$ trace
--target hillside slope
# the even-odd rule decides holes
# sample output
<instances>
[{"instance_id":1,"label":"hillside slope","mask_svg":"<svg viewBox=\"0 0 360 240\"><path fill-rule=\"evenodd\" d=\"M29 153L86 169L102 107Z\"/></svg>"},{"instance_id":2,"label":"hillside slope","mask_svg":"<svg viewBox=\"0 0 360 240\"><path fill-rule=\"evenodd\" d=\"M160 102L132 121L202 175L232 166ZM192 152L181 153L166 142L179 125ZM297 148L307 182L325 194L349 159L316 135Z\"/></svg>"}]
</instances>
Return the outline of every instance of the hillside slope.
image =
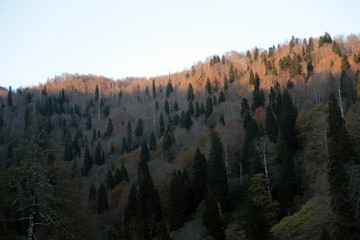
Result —
<instances>
[{"instance_id":1,"label":"hillside slope","mask_svg":"<svg viewBox=\"0 0 360 240\"><path fill-rule=\"evenodd\" d=\"M326 236L339 239L357 239L359 232L359 199L357 187L359 182L360 137L360 38L352 34L345 39L332 39L328 33L318 39L298 39L293 37L289 43L263 50L255 48L245 53L232 52L221 56L212 56L182 72L148 79L129 78L115 81L100 76L63 74L35 87L15 90L9 89L0 96L0 168L1 172L0 201L0 232L5 240L35 233L38 239L98 239L189 239L189 233L198 237L212 236L216 239L316 239ZM330 95L336 100L336 104L329 100ZM344 193L344 199L338 199L338 195Z\"/></svg>"}]
</instances>

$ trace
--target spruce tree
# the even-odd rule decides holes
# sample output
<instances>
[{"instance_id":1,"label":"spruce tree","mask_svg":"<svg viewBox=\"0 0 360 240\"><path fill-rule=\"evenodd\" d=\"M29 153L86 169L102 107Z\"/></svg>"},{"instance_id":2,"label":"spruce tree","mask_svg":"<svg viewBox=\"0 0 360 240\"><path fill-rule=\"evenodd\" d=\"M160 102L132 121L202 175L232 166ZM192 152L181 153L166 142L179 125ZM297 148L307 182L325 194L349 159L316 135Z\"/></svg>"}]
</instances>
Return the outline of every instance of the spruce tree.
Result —
<instances>
[{"instance_id":1,"label":"spruce tree","mask_svg":"<svg viewBox=\"0 0 360 240\"><path fill-rule=\"evenodd\" d=\"M210 195L208 195L205 201L204 212L202 216L202 222L204 226L206 226L210 234L217 240L224 240L225 238L224 225L223 227L222 215L220 215L220 212L218 202Z\"/></svg>"},{"instance_id":2,"label":"spruce tree","mask_svg":"<svg viewBox=\"0 0 360 240\"><path fill-rule=\"evenodd\" d=\"M95 101L98 101L99 99L99 88L98 84L96 84L95 93Z\"/></svg>"},{"instance_id":3,"label":"spruce tree","mask_svg":"<svg viewBox=\"0 0 360 240\"><path fill-rule=\"evenodd\" d=\"M295 139L296 134L295 133L295 124L297 116L297 111L295 106L293 105L291 97L286 88L283 92L281 102L280 123L280 129L285 142L286 142L290 150L293 150L296 142Z\"/></svg>"},{"instance_id":4,"label":"spruce tree","mask_svg":"<svg viewBox=\"0 0 360 240\"><path fill-rule=\"evenodd\" d=\"M95 199L96 199L96 190L93 182L92 181L90 187L89 191L89 195L88 200L91 201Z\"/></svg>"},{"instance_id":5,"label":"spruce tree","mask_svg":"<svg viewBox=\"0 0 360 240\"><path fill-rule=\"evenodd\" d=\"M270 140L274 143L276 143L278 134L278 126L275 119L272 109L269 105L266 109L265 122L265 131Z\"/></svg>"},{"instance_id":6,"label":"spruce tree","mask_svg":"<svg viewBox=\"0 0 360 240\"><path fill-rule=\"evenodd\" d=\"M95 164L98 165L102 165L103 163L101 153L102 155L102 148L100 143L99 140L95 151Z\"/></svg>"},{"instance_id":7,"label":"spruce tree","mask_svg":"<svg viewBox=\"0 0 360 240\"><path fill-rule=\"evenodd\" d=\"M107 210L109 206L108 205L107 193L105 188L104 184L101 184L98 192L97 207L97 213L100 214Z\"/></svg>"},{"instance_id":8,"label":"spruce tree","mask_svg":"<svg viewBox=\"0 0 360 240\"><path fill-rule=\"evenodd\" d=\"M156 99L157 96L155 83L155 79L153 79L152 84L152 91L153 99Z\"/></svg>"},{"instance_id":9,"label":"spruce tree","mask_svg":"<svg viewBox=\"0 0 360 240\"><path fill-rule=\"evenodd\" d=\"M132 149L132 127L130 122L128 120L127 127L127 139L126 137L127 143L128 151L131 151Z\"/></svg>"},{"instance_id":10,"label":"spruce tree","mask_svg":"<svg viewBox=\"0 0 360 240\"><path fill-rule=\"evenodd\" d=\"M88 146L86 146L84 157L84 163L83 167L84 171L83 169L84 172L83 172L85 176L87 176L89 172L93 165L92 158L91 160L90 152L88 148Z\"/></svg>"},{"instance_id":11,"label":"spruce tree","mask_svg":"<svg viewBox=\"0 0 360 240\"><path fill-rule=\"evenodd\" d=\"M328 152L329 156L328 171L330 189L331 205L336 217L335 221L337 229L336 236L337 239L350 239L350 229L354 226L355 222L352 216L349 199L348 190L348 178L345 169L345 165L355 163L355 152L352 143L350 142L348 134L345 127L345 123L341 116L341 112L338 103L334 94L330 94L329 98L328 133Z\"/></svg>"},{"instance_id":12,"label":"spruce tree","mask_svg":"<svg viewBox=\"0 0 360 240\"><path fill-rule=\"evenodd\" d=\"M227 173L224 158L224 151L223 146L217 132L212 132L211 136L211 140L210 153L208 167L208 190L209 194L220 206L222 212L226 211L228 204L228 186Z\"/></svg>"},{"instance_id":13,"label":"spruce tree","mask_svg":"<svg viewBox=\"0 0 360 240\"><path fill-rule=\"evenodd\" d=\"M113 189L114 185L114 179L110 170L109 170L107 174L106 181L106 186L109 191L111 191Z\"/></svg>"},{"instance_id":14,"label":"spruce tree","mask_svg":"<svg viewBox=\"0 0 360 240\"><path fill-rule=\"evenodd\" d=\"M150 159L150 155L147 145L146 141L143 141L142 143L140 155L140 160L143 161L148 162Z\"/></svg>"},{"instance_id":15,"label":"spruce tree","mask_svg":"<svg viewBox=\"0 0 360 240\"><path fill-rule=\"evenodd\" d=\"M160 113L159 124L159 135L162 136L165 130L165 125L163 115L164 114Z\"/></svg>"},{"instance_id":16,"label":"spruce tree","mask_svg":"<svg viewBox=\"0 0 360 240\"><path fill-rule=\"evenodd\" d=\"M122 164L120 169L121 179L127 181L129 181L130 180L128 174L128 172L124 164Z\"/></svg>"},{"instance_id":17,"label":"spruce tree","mask_svg":"<svg viewBox=\"0 0 360 240\"><path fill-rule=\"evenodd\" d=\"M66 137L65 141L64 154L64 160L67 161L71 161L73 158L73 151L70 137Z\"/></svg>"},{"instance_id":18,"label":"spruce tree","mask_svg":"<svg viewBox=\"0 0 360 240\"><path fill-rule=\"evenodd\" d=\"M179 107L177 101L175 101L173 108L173 109L175 112L179 110Z\"/></svg>"},{"instance_id":19,"label":"spruce tree","mask_svg":"<svg viewBox=\"0 0 360 240\"><path fill-rule=\"evenodd\" d=\"M207 78L206 85L205 86L208 93L210 96L212 94L212 90L210 80L211 79Z\"/></svg>"},{"instance_id":20,"label":"spruce tree","mask_svg":"<svg viewBox=\"0 0 360 240\"><path fill-rule=\"evenodd\" d=\"M114 186L118 185L123 179L120 171L119 168L116 167L113 179Z\"/></svg>"},{"instance_id":21,"label":"spruce tree","mask_svg":"<svg viewBox=\"0 0 360 240\"><path fill-rule=\"evenodd\" d=\"M206 103L205 115L205 119L208 119L212 113L213 111L213 105L212 100L208 95Z\"/></svg>"},{"instance_id":22,"label":"spruce tree","mask_svg":"<svg viewBox=\"0 0 360 240\"><path fill-rule=\"evenodd\" d=\"M194 101L194 97L195 99L193 88L191 83L189 83L189 85L187 95L187 100L190 101Z\"/></svg>"},{"instance_id":23,"label":"spruce tree","mask_svg":"<svg viewBox=\"0 0 360 240\"><path fill-rule=\"evenodd\" d=\"M165 111L168 115L170 111L169 104L169 103L167 99L165 99L164 108Z\"/></svg>"},{"instance_id":24,"label":"spruce tree","mask_svg":"<svg viewBox=\"0 0 360 240\"><path fill-rule=\"evenodd\" d=\"M201 112L200 107L198 102L195 102L195 111L194 116L196 120L201 114ZM359 91L359 97L360 95L360 90ZM360 84L358 85L360 86ZM360 89L360 87L358 88Z\"/></svg>"},{"instance_id":25,"label":"spruce tree","mask_svg":"<svg viewBox=\"0 0 360 240\"><path fill-rule=\"evenodd\" d=\"M221 91L219 95L218 103L221 104L219 103L225 102L225 96L223 92Z\"/></svg>"},{"instance_id":26,"label":"spruce tree","mask_svg":"<svg viewBox=\"0 0 360 240\"><path fill-rule=\"evenodd\" d=\"M122 154L128 152L129 152L128 145L125 137L123 137L122 141L122 145L121 152Z\"/></svg>"},{"instance_id":27,"label":"spruce tree","mask_svg":"<svg viewBox=\"0 0 360 240\"><path fill-rule=\"evenodd\" d=\"M106 133L107 136L111 136L111 135L113 131L113 126L111 118L110 119L109 117L108 122Z\"/></svg>"},{"instance_id":28,"label":"spruce tree","mask_svg":"<svg viewBox=\"0 0 360 240\"><path fill-rule=\"evenodd\" d=\"M143 125L143 121L140 117L137 123L137 125L135 129L135 134L137 137L141 137L143 133L143 127L144 129Z\"/></svg>"},{"instance_id":29,"label":"spruce tree","mask_svg":"<svg viewBox=\"0 0 360 240\"><path fill-rule=\"evenodd\" d=\"M152 132L150 136L149 146L149 150L152 151L156 150L157 149L157 145L156 138L154 132Z\"/></svg>"},{"instance_id":30,"label":"spruce tree","mask_svg":"<svg viewBox=\"0 0 360 240\"><path fill-rule=\"evenodd\" d=\"M128 199L126 207L125 205L124 216L124 225L127 226L131 224L135 224L136 220L137 210L138 206L137 201L137 190L134 182L131 186L129 196L128 194Z\"/></svg>"},{"instance_id":31,"label":"spruce tree","mask_svg":"<svg viewBox=\"0 0 360 240\"><path fill-rule=\"evenodd\" d=\"M207 161L204 154L201 152L199 148L197 148L195 152L195 154L192 167L193 175L192 185L192 189L194 196L194 205L196 209L198 206L205 196L207 192Z\"/></svg>"},{"instance_id":32,"label":"spruce tree","mask_svg":"<svg viewBox=\"0 0 360 240\"><path fill-rule=\"evenodd\" d=\"M229 87L228 86L228 80L226 74L225 75L223 85L224 91L227 91Z\"/></svg>"}]
</instances>

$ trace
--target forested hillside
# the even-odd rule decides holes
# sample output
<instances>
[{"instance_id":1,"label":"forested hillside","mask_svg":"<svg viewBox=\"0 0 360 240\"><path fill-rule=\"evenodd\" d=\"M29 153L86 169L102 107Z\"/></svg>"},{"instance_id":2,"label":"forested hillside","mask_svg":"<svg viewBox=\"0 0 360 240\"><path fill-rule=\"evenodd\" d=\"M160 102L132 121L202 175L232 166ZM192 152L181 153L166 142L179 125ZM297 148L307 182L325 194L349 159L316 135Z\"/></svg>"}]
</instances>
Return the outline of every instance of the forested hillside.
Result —
<instances>
[{"instance_id":1,"label":"forested hillside","mask_svg":"<svg viewBox=\"0 0 360 240\"><path fill-rule=\"evenodd\" d=\"M92 75L63 74L35 87L0 90L0 239L247 239L360 239L360 38L354 34L343 38L333 38L326 32L321 38L300 39L292 37L290 42L264 49L255 48L244 53L232 51L221 56L214 55L184 71L150 79L132 78L114 80Z\"/></svg>"}]
</instances>

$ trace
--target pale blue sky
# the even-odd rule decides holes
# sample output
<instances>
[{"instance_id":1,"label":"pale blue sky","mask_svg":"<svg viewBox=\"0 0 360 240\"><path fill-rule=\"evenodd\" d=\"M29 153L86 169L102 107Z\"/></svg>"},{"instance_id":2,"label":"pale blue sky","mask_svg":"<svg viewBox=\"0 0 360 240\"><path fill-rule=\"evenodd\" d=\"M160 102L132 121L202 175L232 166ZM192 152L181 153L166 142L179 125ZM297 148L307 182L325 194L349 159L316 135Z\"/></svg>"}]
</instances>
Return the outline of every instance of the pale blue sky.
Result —
<instances>
[{"instance_id":1,"label":"pale blue sky","mask_svg":"<svg viewBox=\"0 0 360 240\"><path fill-rule=\"evenodd\" d=\"M214 0L150 1L116 1L62 0L58 1L48 0L0 0L0 86L14 87L35 85L64 72L72 73L101 75L116 79L128 76L142 76L151 77L190 68L192 64L214 54L222 54L230 50L245 51L254 47L267 48L290 39L292 35L302 38L312 36L317 37L328 31L332 36L353 34L360 34L359 19L360 0L323 0L319 1L311 0L292 1L280 0L212 1Z\"/></svg>"}]
</instances>

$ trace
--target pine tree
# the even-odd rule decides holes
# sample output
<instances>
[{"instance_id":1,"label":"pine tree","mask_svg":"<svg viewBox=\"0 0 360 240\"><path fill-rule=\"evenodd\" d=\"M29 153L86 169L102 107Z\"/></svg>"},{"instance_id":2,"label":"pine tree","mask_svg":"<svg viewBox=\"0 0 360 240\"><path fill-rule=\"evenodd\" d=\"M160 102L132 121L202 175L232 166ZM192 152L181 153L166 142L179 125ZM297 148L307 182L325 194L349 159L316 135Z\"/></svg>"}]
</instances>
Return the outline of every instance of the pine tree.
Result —
<instances>
[{"instance_id":1,"label":"pine tree","mask_svg":"<svg viewBox=\"0 0 360 240\"><path fill-rule=\"evenodd\" d=\"M211 79L207 78L206 85L205 86L208 93L210 96L212 94L212 90L210 80Z\"/></svg>"},{"instance_id":2,"label":"pine tree","mask_svg":"<svg viewBox=\"0 0 360 240\"><path fill-rule=\"evenodd\" d=\"M109 117L108 122L106 133L106 136L111 136L111 135L113 131L113 126L111 118L110 119Z\"/></svg>"},{"instance_id":3,"label":"pine tree","mask_svg":"<svg viewBox=\"0 0 360 240\"><path fill-rule=\"evenodd\" d=\"M208 95L206 103L205 115L205 119L208 119L212 113L213 111L213 105L212 100Z\"/></svg>"},{"instance_id":4,"label":"pine tree","mask_svg":"<svg viewBox=\"0 0 360 240\"><path fill-rule=\"evenodd\" d=\"M100 165L104 164L103 163L101 153L102 155L102 148L100 143L99 140L95 151L95 164Z\"/></svg>"},{"instance_id":5,"label":"pine tree","mask_svg":"<svg viewBox=\"0 0 360 240\"><path fill-rule=\"evenodd\" d=\"M115 173L113 179L114 186L118 185L123 179L120 171L119 168L116 168Z\"/></svg>"},{"instance_id":6,"label":"pine tree","mask_svg":"<svg viewBox=\"0 0 360 240\"><path fill-rule=\"evenodd\" d=\"M227 91L229 87L228 86L228 80L226 75L225 73L223 84L224 91Z\"/></svg>"},{"instance_id":7,"label":"pine tree","mask_svg":"<svg viewBox=\"0 0 360 240\"><path fill-rule=\"evenodd\" d=\"M84 165L83 167L84 171L84 175L87 176L89 172L93 165L92 158L91 160L90 152L88 148L88 146L86 146L84 157Z\"/></svg>"},{"instance_id":8,"label":"pine tree","mask_svg":"<svg viewBox=\"0 0 360 240\"><path fill-rule=\"evenodd\" d=\"M92 181L90 187L89 191L89 195L88 200L91 201L95 199L96 199L96 195L97 193L93 182Z\"/></svg>"},{"instance_id":9,"label":"pine tree","mask_svg":"<svg viewBox=\"0 0 360 240\"><path fill-rule=\"evenodd\" d=\"M165 126L164 119L162 113L160 113L159 124L159 134L160 136L163 135L163 134L165 130Z\"/></svg>"},{"instance_id":10,"label":"pine tree","mask_svg":"<svg viewBox=\"0 0 360 240\"><path fill-rule=\"evenodd\" d=\"M200 107L198 102L195 102L195 111L194 116L196 120L198 117L200 117L201 113ZM360 89L359 91L359 97L360 95Z\"/></svg>"},{"instance_id":11,"label":"pine tree","mask_svg":"<svg viewBox=\"0 0 360 240\"><path fill-rule=\"evenodd\" d=\"M157 149L157 144L154 132L152 132L150 136L149 146L149 150L152 151L153 151Z\"/></svg>"},{"instance_id":12,"label":"pine tree","mask_svg":"<svg viewBox=\"0 0 360 240\"><path fill-rule=\"evenodd\" d=\"M111 191L113 189L114 185L114 181L111 171L109 170L107 174L106 181L106 186L109 191Z\"/></svg>"},{"instance_id":13,"label":"pine tree","mask_svg":"<svg viewBox=\"0 0 360 240\"><path fill-rule=\"evenodd\" d=\"M109 208L108 204L107 193L104 184L101 184L98 192L97 207L97 213L100 214L102 213Z\"/></svg>"},{"instance_id":14,"label":"pine tree","mask_svg":"<svg viewBox=\"0 0 360 240\"><path fill-rule=\"evenodd\" d=\"M247 204L245 217L246 219L245 228L246 234L248 239L254 240L258 240L269 239L270 235L269 231L271 227L277 219L277 209L276 204L271 204L266 190L266 186L264 178L264 174L260 173L255 175L251 178L249 190L248 189Z\"/></svg>"},{"instance_id":15,"label":"pine tree","mask_svg":"<svg viewBox=\"0 0 360 240\"><path fill-rule=\"evenodd\" d=\"M65 140L64 155L64 159L65 161L69 161L73 160L73 151L70 137L67 137Z\"/></svg>"},{"instance_id":16,"label":"pine tree","mask_svg":"<svg viewBox=\"0 0 360 240\"><path fill-rule=\"evenodd\" d=\"M207 192L207 161L204 154L201 152L199 148L197 148L195 152L195 154L192 167L193 173L192 187L192 191L194 195L194 205L196 209L200 203L204 198Z\"/></svg>"},{"instance_id":17,"label":"pine tree","mask_svg":"<svg viewBox=\"0 0 360 240\"><path fill-rule=\"evenodd\" d=\"M330 189L331 205L336 217L335 222L337 226L337 231L336 235L337 239L349 239L350 235L350 230L355 222L352 216L348 193L348 178L344 168L345 164L351 164L355 162L355 154L353 146L349 139L349 137L345 127L345 123L341 116L341 112L338 103L334 94L330 94L329 98L328 133L328 152L329 156L328 171Z\"/></svg>"},{"instance_id":18,"label":"pine tree","mask_svg":"<svg viewBox=\"0 0 360 240\"><path fill-rule=\"evenodd\" d=\"M173 87L170 79L169 79L166 89L166 97L168 98L169 97L172 92L173 94L174 89L173 91Z\"/></svg>"},{"instance_id":19,"label":"pine tree","mask_svg":"<svg viewBox=\"0 0 360 240\"><path fill-rule=\"evenodd\" d=\"M164 108L165 111L168 115L170 111L169 104L169 103L167 99L165 99Z\"/></svg>"},{"instance_id":20,"label":"pine tree","mask_svg":"<svg viewBox=\"0 0 360 240\"><path fill-rule=\"evenodd\" d=\"M294 149L295 145L295 124L297 116L297 111L295 106L293 105L291 97L286 88L283 92L281 101L281 105L280 120L279 119L281 133L290 150Z\"/></svg>"},{"instance_id":21,"label":"pine tree","mask_svg":"<svg viewBox=\"0 0 360 240\"><path fill-rule=\"evenodd\" d=\"M275 119L272 109L269 105L266 109L265 122L265 131L267 135L272 142L276 143L278 134L278 126Z\"/></svg>"},{"instance_id":22,"label":"pine tree","mask_svg":"<svg viewBox=\"0 0 360 240\"><path fill-rule=\"evenodd\" d=\"M335 42L337 41L333 41L332 48L333 53L337 54L339 57L342 57L341 51L339 45Z\"/></svg>"},{"instance_id":23,"label":"pine tree","mask_svg":"<svg viewBox=\"0 0 360 240\"><path fill-rule=\"evenodd\" d=\"M129 192L127 204L124 211L124 223L126 227L132 223L134 224L136 221L137 210L138 206L137 201L137 190L135 184L136 183L133 183L130 189L130 194Z\"/></svg>"},{"instance_id":24,"label":"pine tree","mask_svg":"<svg viewBox=\"0 0 360 240\"><path fill-rule=\"evenodd\" d=\"M128 172L124 165L125 164L122 164L120 169L121 179L127 181L129 181L130 180L128 174Z\"/></svg>"},{"instance_id":25,"label":"pine tree","mask_svg":"<svg viewBox=\"0 0 360 240\"><path fill-rule=\"evenodd\" d=\"M223 92L221 91L219 95L218 103L221 104L219 103L225 102L225 96Z\"/></svg>"},{"instance_id":26,"label":"pine tree","mask_svg":"<svg viewBox=\"0 0 360 240\"><path fill-rule=\"evenodd\" d=\"M96 84L95 93L95 101L98 101L99 99L99 88L98 84Z\"/></svg>"},{"instance_id":27,"label":"pine tree","mask_svg":"<svg viewBox=\"0 0 360 240\"><path fill-rule=\"evenodd\" d=\"M189 83L189 85L187 95L187 100L190 101L194 101L194 97L195 99L193 88L191 83Z\"/></svg>"},{"instance_id":28,"label":"pine tree","mask_svg":"<svg viewBox=\"0 0 360 240\"><path fill-rule=\"evenodd\" d=\"M127 142L127 146L129 151L133 150L132 149L132 127L130 122L128 120L127 127L127 139L126 137Z\"/></svg>"},{"instance_id":29,"label":"pine tree","mask_svg":"<svg viewBox=\"0 0 360 240\"><path fill-rule=\"evenodd\" d=\"M350 64L346 55L344 55L343 57L342 55L341 64L341 71L348 71L350 68Z\"/></svg>"},{"instance_id":30,"label":"pine tree","mask_svg":"<svg viewBox=\"0 0 360 240\"><path fill-rule=\"evenodd\" d=\"M150 159L150 155L147 145L146 141L143 141L142 143L140 155L140 160L143 161L148 162Z\"/></svg>"},{"instance_id":31,"label":"pine tree","mask_svg":"<svg viewBox=\"0 0 360 240\"><path fill-rule=\"evenodd\" d=\"M143 121L140 117L137 123L137 125L135 129L135 132L134 132L137 137L141 137L143 133Z\"/></svg>"},{"instance_id":32,"label":"pine tree","mask_svg":"<svg viewBox=\"0 0 360 240\"><path fill-rule=\"evenodd\" d=\"M188 111L187 112L191 115L189 116L194 116L194 106L192 101L189 101L188 106Z\"/></svg>"},{"instance_id":33,"label":"pine tree","mask_svg":"<svg viewBox=\"0 0 360 240\"><path fill-rule=\"evenodd\" d=\"M148 86L146 86L145 91L145 93L144 93L146 97L150 97L149 89Z\"/></svg>"},{"instance_id":34,"label":"pine tree","mask_svg":"<svg viewBox=\"0 0 360 240\"><path fill-rule=\"evenodd\" d=\"M128 146L125 136L122 140L122 144L121 151L122 154L128 152L129 152Z\"/></svg>"},{"instance_id":35,"label":"pine tree","mask_svg":"<svg viewBox=\"0 0 360 240\"><path fill-rule=\"evenodd\" d=\"M236 80L236 75L235 68L233 64L234 63L231 63L229 69L228 76L229 74L229 82L232 83Z\"/></svg>"},{"instance_id":36,"label":"pine tree","mask_svg":"<svg viewBox=\"0 0 360 240\"><path fill-rule=\"evenodd\" d=\"M87 113L86 118L86 128L87 130L91 130L92 126L92 122L91 118L90 113Z\"/></svg>"},{"instance_id":37,"label":"pine tree","mask_svg":"<svg viewBox=\"0 0 360 240\"><path fill-rule=\"evenodd\" d=\"M173 109L175 112L179 110L179 107L177 101L175 101L173 108Z\"/></svg>"},{"instance_id":38,"label":"pine tree","mask_svg":"<svg viewBox=\"0 0 360 240\"><path fill-rule=\"evenodd\" d=\"M210 195L206 198L205 202L205 206L204 212L202 216L202 222L204 226L206 226L211 235L217 240L224 240L225 238L224 228L223 225L222 216L218 213L220 213L218 202Z\"/></svg>"},{"instance_id":39,"label":"pine tree","mask_svg":"<svg viewBox=\"0 0 360 240\"><path fill-rule=\"evenodd\" d=\"M156 99L157 96L155 83L155 79L153 79L152 84L152 91L153 99Z\"/></svg>"},{"instance_id":40,"label":"pine tree","mask_svg":"<svg viewBox=\"0 0 360 240\"><path fill-rule=\"evenodd\" d=\"M220 119L219 120L222 125L225 126L225 123L224 114L221 114Z\"/></svg>"},{"instance_id":41,"label":"pine tree","mask_svg":"<svg viewBox=\"0 0 360 240\"><path fill-rule=\"evenodd\" d=\"M190 111L187 111L187 114L186 112L183 124L184 128L186 128L188 130L190 129L193 123L192 118L191 120L191 115Z\"/></svg>"},{"instance_id":42,"label":"pine tree","mask_svg":"<svg viewBox=\"0 0 360 240\"><path fill-rule=\"evenodd\" d=\"M227 173L224 158L224 151L223 146L219 137L217 133L213 132L211 135L211 140L210 153L208 167L208 190L209 194L220 206L222 212L226 211L228 205L227 200L228 202L228 188Z\"/></svg>"}]
</instances>

